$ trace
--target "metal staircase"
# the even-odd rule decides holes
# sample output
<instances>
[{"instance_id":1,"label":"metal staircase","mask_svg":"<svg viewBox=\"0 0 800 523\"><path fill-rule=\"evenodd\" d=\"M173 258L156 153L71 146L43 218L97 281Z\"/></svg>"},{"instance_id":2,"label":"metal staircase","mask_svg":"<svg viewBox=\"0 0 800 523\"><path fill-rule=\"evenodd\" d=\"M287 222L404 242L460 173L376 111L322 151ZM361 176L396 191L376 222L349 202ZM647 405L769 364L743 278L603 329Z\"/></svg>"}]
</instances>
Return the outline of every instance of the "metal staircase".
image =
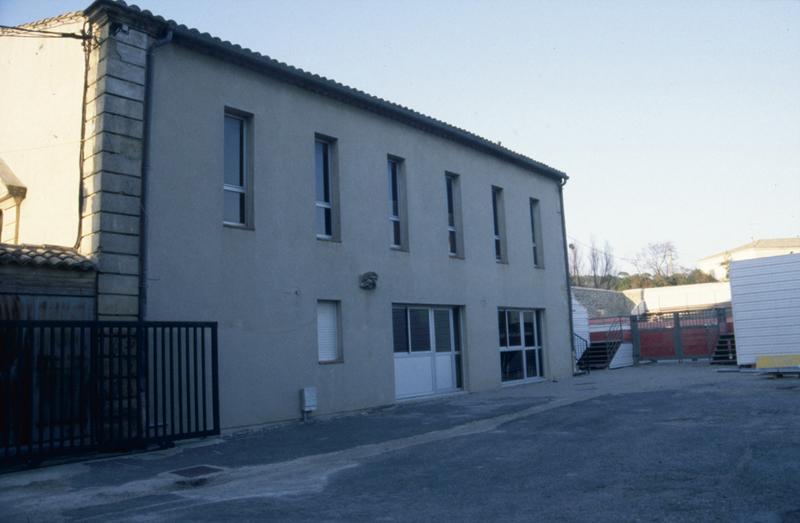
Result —
<instances>
[{"instance_id":1,"label":"metal staircase","mask_svg":"<svg viewBox=\"0 0 800 523\"><path fill-rule=\"evenodd\" d=\"M573 348L572 346L573 354L573 374L576 375L582 374L588 372L588 369L581 369L579 365L580 359L579 354L582 356L588 349L590 342L578 334L573 333Z\"/></svg>"},{"instance_id":2,"label":"metal staircase","mask_svg":"<svg viewBox=\"0 0 800 523\"><path fill-rule=\"evenodd\" d=\"M623 333L622 318L617 318L610 326L603 341L596 342L592 342L579 359L577 365L579 370L607 369L623 341Z\"/></svg>"},{"instance_id":3,"label":"metal staircase","mask_svg":"<svg viewBox=\"0 0 800 523\"><path fill-rule=\"evenodd\" d=\"M711 364L724 365L736 365L737 363L736 347L734 334L723 334L719 336L715 350L711 359Z\"/></svg>"}]
</instances>

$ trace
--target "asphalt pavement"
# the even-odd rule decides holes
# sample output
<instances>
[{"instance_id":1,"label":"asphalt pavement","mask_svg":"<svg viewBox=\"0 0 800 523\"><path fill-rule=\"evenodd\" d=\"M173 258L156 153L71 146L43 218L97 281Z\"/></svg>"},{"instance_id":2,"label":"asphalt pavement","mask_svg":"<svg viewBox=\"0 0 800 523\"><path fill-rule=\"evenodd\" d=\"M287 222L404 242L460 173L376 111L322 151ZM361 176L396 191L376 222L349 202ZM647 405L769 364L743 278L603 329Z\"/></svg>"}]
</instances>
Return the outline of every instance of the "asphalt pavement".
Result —
<instances>
[{"instance_id":1,"label":"asphalt pavement","mask_svg":"<svg viewBox=\"0 0 800 523\"><path fill-rule=\"evenodd\" d=\"M648 365L484 392L407 403L335 417L229 432L220 437L183 443L172 449L110 457L0 475L0 521L516 521L701 521L800 522L800 378L771 379L751 373L722 373L706 363Z\"/></svg>"}]
</instances>

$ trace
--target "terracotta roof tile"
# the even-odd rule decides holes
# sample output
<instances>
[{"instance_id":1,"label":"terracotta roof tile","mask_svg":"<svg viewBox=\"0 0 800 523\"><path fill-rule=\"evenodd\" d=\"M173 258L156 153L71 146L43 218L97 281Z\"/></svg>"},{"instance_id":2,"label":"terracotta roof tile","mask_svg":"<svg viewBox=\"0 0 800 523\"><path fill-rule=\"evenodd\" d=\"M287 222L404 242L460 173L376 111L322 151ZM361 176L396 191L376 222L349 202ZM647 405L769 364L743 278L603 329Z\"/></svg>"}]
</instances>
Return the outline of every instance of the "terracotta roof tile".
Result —
<instances>
[{"instance_id":1,"label":"terracotta roof tile","mask_svg":"<svg viewBox=\"0 0 800 523\"><path fill-rule=\"evenodd\" d=\"M96 268L95 263L90 259L78 253L73 249L65 247L46 245L25 245L0 244L0 265L15 265L68 270L88 271Z\"/></svg>"},{"instance_id":2,"label":"terracotta roof tile","mask_svg":"<svg viewBox=\"0 0 800 523\"><path fill-rule=\"evenodd\" d=\"M580 287L571 287L574 297L587 309L590 319L623 316L629 316L636 304L621 292L610 290Z\"/></svg>"}]
</instances>

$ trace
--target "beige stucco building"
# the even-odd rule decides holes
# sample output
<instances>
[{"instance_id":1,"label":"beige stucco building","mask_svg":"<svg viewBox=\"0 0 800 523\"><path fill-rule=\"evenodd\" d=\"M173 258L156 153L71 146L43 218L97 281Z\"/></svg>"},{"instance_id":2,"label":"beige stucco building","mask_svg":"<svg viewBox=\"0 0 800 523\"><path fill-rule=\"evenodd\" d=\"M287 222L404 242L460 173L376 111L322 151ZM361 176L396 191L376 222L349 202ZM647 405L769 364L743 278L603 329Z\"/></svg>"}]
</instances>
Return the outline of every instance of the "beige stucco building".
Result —
<instances>
[{"instance_id":1,"label":"beige stucco building","mask_svg":"<svg viewBox=\"0 0 800 523\"><path fill-rule=\"evenodd\" d=\"M564 173L463 130L115 1L99 0L84 11L30 25L24 29L70 32L77 38L0 40L1 76L15 81L0 84L0 112L25 125L0 128L0 157L28 191L19 209L17 242L72 246L96 264L98 319L203 320L219 322L221 411L223 428L300 417L301 388L316 387L319 414L389 404L399 399L460 391L475 391L569 375L573 368L562 193Z\"/></svg>"},{"instance_id":2,"label":"beige stucco building","mask_svg":"<svg viewBox=\"0 0 800 523\"><path fill-rule=\"evenodd\" d=\"M737 261L761 258L796 253L800 252L800 237L794 238L784 238L755 240L751 242L698 260L697 268L713 276L721 281L727 281L729 277L729 266L732 261Z\"/></svg>"}]
</instances>

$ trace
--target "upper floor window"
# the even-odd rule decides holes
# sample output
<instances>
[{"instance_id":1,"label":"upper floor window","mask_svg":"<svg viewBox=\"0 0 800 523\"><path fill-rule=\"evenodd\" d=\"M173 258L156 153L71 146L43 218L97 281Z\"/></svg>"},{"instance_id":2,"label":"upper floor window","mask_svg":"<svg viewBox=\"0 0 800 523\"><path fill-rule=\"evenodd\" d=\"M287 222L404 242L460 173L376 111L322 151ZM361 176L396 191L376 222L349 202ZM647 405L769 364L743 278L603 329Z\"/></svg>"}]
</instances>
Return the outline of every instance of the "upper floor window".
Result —
<instances>
[{"instance_id":1,"label":"upper floor window","mask_svg":"<svg viewBox=\"0 0 800 523\"><path fill-rule=\"evenodd\" d=\"M247 120L242 116L226 113L224 123L224 206L223 223L229 225L247 226L249 217L248 204L248 151Z\"/></svg>"},{"instance_id":2,"label":"upper floor window","mask_svg":"<svg viewBox=\"0 0 800 523\"><path fill-rule=\"evenodd\" d=\"M502 188L492 186L492 193L493 230L494 234L494 247L495 257L498 262L503 263L507 263L507 257L505 235L505 221L503 199L503 192Z\"/></svg>"},{"instance_id":3,"label":"upper floor window","mask_svg":"<svg viewBox=\"0 0 800 523\"><path fill-rule=\"evenodd\" d=\"M539 200L532 198L530 200L530 215L531 225L532 245L533 261L535 267L543 267L543 255L541 241L540 215Z\"/></svg>"},{"instance_id":4,"label":"upper floor window","mask_svg":"<svg viewBox=\"0 0 800 523\"><path fill-rule=\"evenodd\" d=\"M391 247L406 250L408 246L405 191L405 175L403 171L404 161L399 158L390 156L387 160L388 191L390 212L389 213L389 220L391 232Z\"/></svg>"},{"instance_id":5,"label":"upper floor window","mask_svg":"<svg viewBox=\"0 0 800 523\"><path fill-rule=\"evenodd\" d=\"M335 161L335 140L318 136L315 141L315 174L316 196L316 238L329 240L338 238L338 181L336 177Z\"/></svg>"},{"instance_id":6,"label":"upper floor window","mask_svg":"<svg viewBox=\"0 0 800 523\"><path fill-rule=\"evenodd\" d=\"M461 206L459 176L451 173L446 173L445 177L446 185L446 198L448 218L448 236L449 254L454 257L463 257L463 244L462 225Z\"/></svg>"}]
</instances>

